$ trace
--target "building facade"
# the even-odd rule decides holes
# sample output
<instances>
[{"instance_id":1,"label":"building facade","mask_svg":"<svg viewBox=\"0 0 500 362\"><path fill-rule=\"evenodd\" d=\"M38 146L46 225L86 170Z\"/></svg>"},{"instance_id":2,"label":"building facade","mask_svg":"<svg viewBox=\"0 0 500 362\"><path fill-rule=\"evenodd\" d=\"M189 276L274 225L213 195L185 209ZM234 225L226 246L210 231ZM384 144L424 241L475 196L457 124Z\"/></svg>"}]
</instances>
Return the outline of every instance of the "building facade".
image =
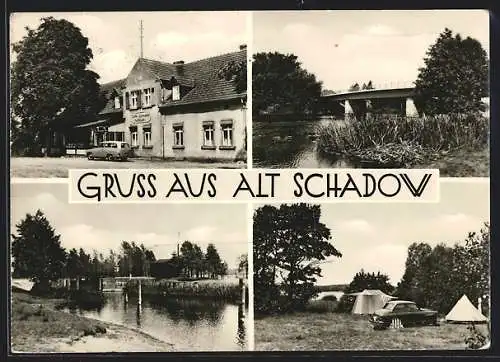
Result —
<instances>
[{"instance_id":1,"label":"building facade","mask_svg":"<svg viewBox=\"0 0 500 362\"><path fill-rule=\"evenodd\" d=\"M237 160L246 158L246 91L238 92L232 79L222 76L221 72L232 63L246 62L246 46L241 46L239 51L221 55L188 63L181 61L171 63L139 58L125 79L103 85L102 89L106 92L107 104L96 120L77 127L87 130L93 146L104 141L117 140L129 143L136 157L183 159L214 159Z\"/></svg>"}]
</instances>

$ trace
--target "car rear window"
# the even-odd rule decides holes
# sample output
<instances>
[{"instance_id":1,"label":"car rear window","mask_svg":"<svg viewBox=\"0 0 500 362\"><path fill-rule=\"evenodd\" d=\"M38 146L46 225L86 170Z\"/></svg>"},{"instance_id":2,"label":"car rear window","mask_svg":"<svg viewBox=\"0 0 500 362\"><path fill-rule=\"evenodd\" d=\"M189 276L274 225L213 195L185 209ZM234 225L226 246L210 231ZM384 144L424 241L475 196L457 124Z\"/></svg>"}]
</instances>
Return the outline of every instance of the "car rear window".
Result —
<instances>
[{"instance_id":1,"label":"car rear window","mask_svg":"<svg viewBox=\"0 0 500 362\"><path fill-rule=\"evenodd\" d=\"M110 147L113 148L118 148L118 144L116 143L110 143Z\"/></svg>"}]
</instances>

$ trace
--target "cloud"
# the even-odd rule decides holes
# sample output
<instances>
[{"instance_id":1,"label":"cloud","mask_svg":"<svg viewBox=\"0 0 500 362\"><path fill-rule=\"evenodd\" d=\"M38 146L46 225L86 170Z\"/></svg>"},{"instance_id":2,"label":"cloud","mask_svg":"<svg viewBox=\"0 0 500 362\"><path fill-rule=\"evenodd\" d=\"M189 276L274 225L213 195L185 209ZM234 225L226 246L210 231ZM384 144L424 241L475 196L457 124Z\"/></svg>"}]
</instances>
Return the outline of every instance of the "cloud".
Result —
<instances>
[{"instance_id":1,"label":"cloud","mask_svg":"<svg viewBox=\"0 0 500 362\"><path fill-rule=\"evenodd\" d=\"M115 49L101 54L95 55L90 67L93 70L97 72L100 76L99 82L104 83L126 77L136 60L136 58L131 56L123 50L119 49Z\"/></svg>"},{"instance_id":2,"label":"cloud","mask_svg":"<svg viewBox=\"0 0 500 362\"><path fill-rule=\"evenodd\" d=\"M344 220L339 222L337 226L337 229L347 232L364 233L372 233L374 230L373 226L367 221L363 219L352 219L348 220Z\"/></svg>"},{"instance_id":3,"label":"cloud","mask_svg":"<svg viewBox=\"0 0 500 362\"><path fill-rule=\"evenodd\" d=\"M364 33L369 34L367 35L382 36L390 36L395 35L399 33L395 28L382 24L375 24L365 28Z\"/></svg>"}]
</instances>

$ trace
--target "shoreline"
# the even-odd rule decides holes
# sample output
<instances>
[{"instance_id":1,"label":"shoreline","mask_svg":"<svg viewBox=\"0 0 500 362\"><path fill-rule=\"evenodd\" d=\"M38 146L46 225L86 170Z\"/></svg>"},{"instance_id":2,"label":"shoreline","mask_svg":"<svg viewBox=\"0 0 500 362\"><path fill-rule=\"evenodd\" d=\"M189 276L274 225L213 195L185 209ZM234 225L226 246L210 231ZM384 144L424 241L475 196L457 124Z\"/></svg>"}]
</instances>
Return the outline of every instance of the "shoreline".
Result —
<instances>
[{"instance_id":1,"label":"shoreline","mask_svg":"<svg viewBox=\"0 0 500 362\"><path fill-rule=\"evenodd\" d=\"M56 310L55 305L56 299L33 297L29 295L21 296L16 292L12 293L13 303L11 322L11 353L16 354L49 353L98 353L121 352L170 352L175 351L174 345L135 328L116 323L109 322L87 317L79 316L63 311ZM41 322L37 316L43 317Z\"/></svg>"}]
</instances>

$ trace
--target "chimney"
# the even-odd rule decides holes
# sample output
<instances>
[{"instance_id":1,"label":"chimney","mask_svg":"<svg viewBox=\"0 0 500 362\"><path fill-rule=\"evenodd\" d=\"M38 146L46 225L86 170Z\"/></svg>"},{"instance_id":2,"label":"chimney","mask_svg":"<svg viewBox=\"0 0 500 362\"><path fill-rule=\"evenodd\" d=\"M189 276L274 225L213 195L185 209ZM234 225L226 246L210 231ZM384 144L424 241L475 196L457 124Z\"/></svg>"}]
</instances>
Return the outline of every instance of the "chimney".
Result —
<instances>
[{"instance_id":1,"label":"chimney","mask_svg":"<svg viewBox=\"0 0 500 362\"><path fill-rule=\"evenodd\" d=\"M178 75L183 75L183 70L184 61L182 60L177 60L179 61L174 61L173 64L175 65L176 69Z\"/></svg>"},{"instance_id":2,"label":"chimney","mask_svg":"<svg viewBox=\"0 0 500 362\"><path fill-rule=\"evenodd\" d=\"M239 47L240 51L243 50L244 50L248 47L247 46L246 44L241 44Z\"/></svg>"}]
</instances>

